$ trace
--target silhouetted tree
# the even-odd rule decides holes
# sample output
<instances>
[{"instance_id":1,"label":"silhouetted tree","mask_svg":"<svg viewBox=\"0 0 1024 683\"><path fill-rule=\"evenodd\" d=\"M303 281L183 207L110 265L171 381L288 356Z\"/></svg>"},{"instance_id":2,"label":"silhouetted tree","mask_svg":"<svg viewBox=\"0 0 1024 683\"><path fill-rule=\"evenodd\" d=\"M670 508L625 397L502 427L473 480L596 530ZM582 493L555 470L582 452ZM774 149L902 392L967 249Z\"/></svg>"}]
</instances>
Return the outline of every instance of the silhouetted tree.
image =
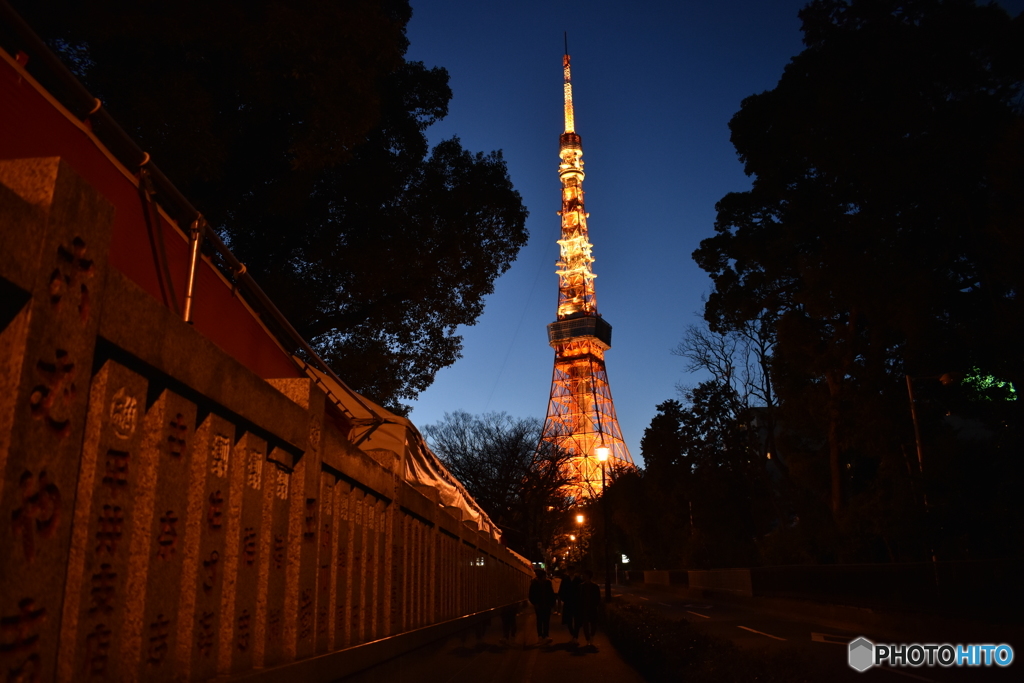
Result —
<instances>
[{"instance_id":1,"label":"silhouetted tree","mask_svg":"<svg viewBox=\"0 0 1024 683\"><path fill-rule=\"evenodd\" d=\"M623 477L607 489L618 541L627 553L645 567L690 568L745 566L758 562L756 542L777 519L771 508L772 487L766 476L761 435L754 431L751 413L730 386L711 379L684 393L685 404L673 399L658 405L656 414L640 442L645 468L639 475Z\"/></svg>"},{"instance_id":2,"label":"silhouetted tree","mask_svg":"<svg viewBox=\"0 0 1024 683\"><path fill-rule=\"evenodd\" d=\"M640 474L613 483L607 491L613 524L625 532L621 534L626 542L625 551L640 568L684 568L690 546L690 504L692 468L686 457L682 427L685 409L679 401L669 400L657 405L657 412L644 432L640 445L645 467Z\"/></svg>"},{"instance_id":3,"label":"silhouetted tree","mask_svg":"<svg viewBox=\"0 0 1024 683\"><path fill-rule=\"evenodd\" d=\"M1024 81L1024 18L1011 19L996 5L979 6L965 0L816 0L801 11L806 49L791 61L775 89L747 98L730 124L733 142L754 184L749 191L729 194L719 202L715 236L703 241L693 257L715 282L704 313L714 331L734 330L768 312L778 320L772 371L787 429L803 422L805 447L821 437L828 451L829 504L838 519L859 459L902 458L895 444L911 442L902 374L930 375L977 365L1018 383L1024 378L1024 361L1017 350L1024 320L1021 256L1024 251L1024 120L1021 109L1021 85Z\"/></svg>"},{"instance_id":4,"label":"silhouetted tree","mask_svg":"<svg viewBox=\"0 0 1024 683\"><path fill-rule=\"evenodd\" d=\"M640 443L646 472L659 481L669 482L683 479L689 475L693 464L685 458L685 448L686 440L682 433L682 425L685 418L685 407L677 400L671 399L656 406L657 412L646 429Z\"/></svg>"},{"instance_id":5,"label":"silhouetted tree","mask_svg":"<svg viewBox=\"0 0 1024 683\"><path fill-rule=\"evenodd\" d=\"M463 411L445 414L442 421L422 428L432 450L502 530L505 544L529 558L540 561L546 560L545 551L549 548L571 502L562 491L568 480L567 469L568 453L540 440L543 422L534 418L514 418L502 412L473 415Z\"/></svg>"},{"instance_id":6,"label":"silhouetted tree","mask_svg":"<svg viewBox=\"0 0 1024 683\"><path fill-rule=\"evenodd\" d=\"M702 325L689 325L678 345L671 350L671 354L684 358L687 362L684 372L708 372L716 382L731 386L746 407L759 406L772 409L777 403L771 380L770 366L775 340L775 321L769 313L764 313L756 319L738 322L734 327L713 332L705 320ZM677 383L677 390L684 394L691 388L681 383Z\"/></svg>"},{"instance_id":7,"label":"silhouetted tree","mask_svg":"<svg viewBox=\"0 0 1024 683\"><path fill-rule=\"evenodd\" d=\"M413 398L430 384L436 371L459 358L462 341L455 328L476 321L497 276L506 271L527 239L526 212L499 153L475 154L465 151L454 137L431 150L423 131L446 114L451 94L446 70L403 59L408 45L405 30L412 11L407 0L277 2L270 0L140 2L44 0L14 2L29 22L65 59L103 103L223 236L294 325L353 387L401 412L400 400Z\"/></svg>"}]
</instances>

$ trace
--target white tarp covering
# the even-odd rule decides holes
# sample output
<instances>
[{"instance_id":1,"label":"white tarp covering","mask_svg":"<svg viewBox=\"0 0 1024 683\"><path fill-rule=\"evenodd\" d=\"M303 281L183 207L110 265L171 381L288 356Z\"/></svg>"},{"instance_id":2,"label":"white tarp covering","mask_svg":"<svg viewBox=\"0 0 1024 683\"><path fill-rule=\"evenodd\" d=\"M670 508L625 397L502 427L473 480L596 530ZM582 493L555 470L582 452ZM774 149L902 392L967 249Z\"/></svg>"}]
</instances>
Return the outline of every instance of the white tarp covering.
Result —
<instances>
[{"instance_id":1,"label":"white tarp covering","mask_svg":"<svg viewBox=\"0 0 1024 683\"><path fill-rule=\"evenodd\" d=\"M410 420L392 413L355 392L335 378L313 367L296 357L295 360L341 410L348 415L355 426L350 436L360 449L372 456L374 451L384 450L393 453L398 461L398 471L409 485L430 488L437 492L441 505L458 512L463 520L487 533L496 540L500 540L500 531L459 482L445 467L429 448L419 431Z\"/></svg>"}]
</instances>

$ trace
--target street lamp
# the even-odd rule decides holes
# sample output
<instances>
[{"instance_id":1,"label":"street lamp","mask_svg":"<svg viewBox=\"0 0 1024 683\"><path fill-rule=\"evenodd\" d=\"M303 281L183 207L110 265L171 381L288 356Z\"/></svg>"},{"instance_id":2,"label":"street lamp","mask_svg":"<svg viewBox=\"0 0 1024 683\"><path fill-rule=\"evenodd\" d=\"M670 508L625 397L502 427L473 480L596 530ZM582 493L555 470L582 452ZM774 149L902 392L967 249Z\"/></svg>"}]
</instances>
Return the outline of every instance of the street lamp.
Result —
<instances>
[{"instance_id":1,"label":"street lamp","mask_svg":"<svg viewBox=\"0 0 1024 683\"><path fill-rule=\"evenodd\" d=\"M582 514L576 514L575 520L580 529L578 533L580 534L580 542L576 542L576 556L575 561L581 565L583 562L583 553L581 547L581 543L583 539L583 525L585 521L585 516ZM575 541L575 535L570 537Z\"/></svg>"},{"instance_id":2,"label":"street lamp","mask_svg":"<svg viewBox=\"0 0 1024 683\"><path fill-rule=\"evenodd\" d=\"M602 479L601 498L601 502L604 526L603 534L604 550L605 592L605 601L610 603L611 599L610 562L608 536L608 528L609 524L608 517L608 507L606 495L606 469L605 465L610 455L610 449L602 443L594 450L601 464Z\"/></svg>"},{"instance_id":3,"label":"street lamp","mask_svg":"<svg viewBox=\"0 0 1024 683\"><path fill-rule=\"evenodd\" d=\"M914 378L906 374L906 381L911 413L914 429L915 441L919 474L923 475L923 456L919 425L916 409L916 401L914 393L913 384L914 380L919 379L937 379L944 385L954 384L958 379L958 375L951 373L946 373L940 376Z\"/></svg>"},{"instance_id":4,"label":"street lamp","mask_svg":"<svg viewBox=\"0 0 1024 683\"><path fill-rule=\"evenodd\" d=\"M932 566L935 585L939 586L939 579L937 567L937 555L935 549L935 540L933 536L932 523L930 517L930 506L927 493L927 489L923 471L923 452L913 384L916 379L936 379L943 385L955 384L961 377L956 373L946 373L940 376L922 377L915 378L905 374L911 414L913 424L919 476L921 477L922 496L925 508L925 517L929 539Z\"/></svg>"}]
</instances>

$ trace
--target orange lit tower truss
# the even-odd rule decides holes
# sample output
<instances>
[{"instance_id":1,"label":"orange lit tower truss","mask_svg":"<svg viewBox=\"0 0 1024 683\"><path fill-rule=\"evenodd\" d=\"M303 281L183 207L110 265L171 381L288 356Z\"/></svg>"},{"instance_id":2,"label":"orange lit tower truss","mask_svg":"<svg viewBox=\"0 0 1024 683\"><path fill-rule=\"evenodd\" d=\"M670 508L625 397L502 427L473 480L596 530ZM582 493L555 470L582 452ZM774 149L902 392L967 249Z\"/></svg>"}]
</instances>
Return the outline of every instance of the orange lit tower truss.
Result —
<instances>
[{"instance_id":1,"label":"orange lit tower truss","mask_svg":"<svg viewBox=\"0 0 1024 683\"><path fill-rule=\"evenodd\" d=\"M592 245L589 241L582 185L584 179L581 138L575 131L570 71L570 59L568 53L563 57L565 130L560 139L560 159L559 172L562 188L560 259L557 263L559 282L557 320L547 326L549 343L555 350L554 369L548 410L542 440L561 447L572 454L570 462L572 484L568 493L579 500L600 493L602 486L602 473L597 449L602 446L608 448L607 471L634 465L622 436L614 406L605 366L604 354L611 346L611 326L598 314L594 284Z\"/></svg>"}]
</instances>

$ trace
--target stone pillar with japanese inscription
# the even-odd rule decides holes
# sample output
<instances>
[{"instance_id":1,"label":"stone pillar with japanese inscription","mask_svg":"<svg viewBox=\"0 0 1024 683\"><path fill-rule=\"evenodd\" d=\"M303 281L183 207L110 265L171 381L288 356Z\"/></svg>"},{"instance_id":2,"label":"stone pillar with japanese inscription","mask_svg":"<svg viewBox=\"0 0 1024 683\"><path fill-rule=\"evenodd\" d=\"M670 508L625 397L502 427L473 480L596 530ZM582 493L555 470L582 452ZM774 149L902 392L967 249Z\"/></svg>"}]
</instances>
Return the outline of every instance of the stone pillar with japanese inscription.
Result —
<instances>
[{"instance_id":1,"label":"stone pillar with japanese inscription","mask_svg":"<svg viewBox=\"0 0 1024 683\"><path fill-rule=\"evenodd\" d=\"M427 584L428 588L427 619L430 624L439 621L439 583L440 579L439 560L440 533L435 525L428 530Z\"/></svg>"},{"instance_id":2,"label":"stone pillar with japanese inscription","mask_svg":"<svg viewBox=\"0 0 1024 683\"><path fill-rule=\"evenodd\" d=\"M208 505L207 492L210 439L210 420L204 420L204 425L199 425L200 415L197 411L183 414L184 420L171 422L168 438L168 453L173 456L178 452L188 456L186 462L188 484L183 496L186 515L179 525L181 538L178 550L181 556L181 565L175 622L172 627L174 638L170 653L174 670L181 679L188 680L193 667L193 650L198 627L196 620L197 606L206 596L197 583L200 568L203 562L202 549L204 530L208 523ZM191 425L191 430L180 430L180 424ZM153 586L152 593L161 592L161 587Z\"/></svg>"},{"instance_id":3,"label":"stone pillar with japanese inscription","mask_svg":"<svg viewBox=\"0 0 1024 683\"><path fill-rule=\"evenodd\" d=\"M233 450L234 462L230 472L231 501L228 511L224 573L224 590L221 603L224 619L220 627L221 649L219 653L218 669L222 674L243 672L252 668L256 647L262 648L262 624L259 619L257 594L260 539L263 529L263 492L267 442L248 431L236 443Z\"/></svg>"},{"instance_id":4,"label":"stone pillar with japanese inscription","mask_svg":"<svg viewBox=\"0 0 1024 683\"><path fill-rule=\"evenodd\" d=\"M354 488L351 495L351 527L350 546L352 551L350 556L351 566L351 584L349 606L350 634L350 644L355 645L363 642L363 619L366 575L364 566L365 560L365 499L367 495L362 489Z\"/></svg>"},{"instance_id":5,"label":"stone pillar with japanese inscription","mask_svg":"<svg viewBox=\"0 0 1024 683\"><path fill-rule=\"evenodd\" d=\"M216 676L221 644L219 635L227 618L222 609L226 561L229 546L234 547L234 538L229 541L227 525L230 511L235 499L231 486L232 464L234 460L235 426L220 415L207 413L196 429L192 447L194 484L190 492L189 515L185 528L190 541L184 547L194 559L194 564L187 565L183 578L182 595L187 596L178 620L177 658L196 681Z\"/></svg>"},{"instance_id":6,"label":"stone pillar with japanese inscription","mask_svg":"<svg viewBox=\"0 0 1024 683\"><path fill-rule=\"evenodd\" d=\"M316 623L315 650L318 655L329 651L333 626L332 615L333 595L336 584L334 579L335 565L333 561L335 553L335 540L336 534L334 513L336 477L329 472L321 471L319 534L317 561L316 597Z\"/></svg>"},{"instance_id":7,"label":"stone pillar with japanese inscription","mask_svg":"<svg viewBox=\"0 0 1024 683\"><path fill-rule=\"evenodd\" d=\"M395 593L394 592L394 562L393 545L394 523L398 505L381 502L382 512L381 518L382 530L380 542L382 559L380 599L380 636L385 637L395 634L393 615Z\"/></svg>"},{"instance_id":8,"label":"stone pillar with japanese inscription","mask_svg":"<svg viewBox=\"0 0 1024 683\"><path fill-rule=\"evenodd\" d=\"M61 628L60 681L90 680L135 680L134 662L124 659L123 645L140 633L141 614L138 596L132 595L133 556L149 539L141 537L149 530L134 523L147 517L144 491L150 486L143 451L143 422L148 384L145 378L114 361L108 360L93 379L90 391L88 417L75 502L72 539Z\"/></svg>"},{"instance_id":9,"label":"stone pillar with japanese inscription","mask_svg":"<svg viewBox=\"0 0 1024 683\"><path fill-rule=\"evenodd\" d=\"M387 504L382 500L376 498L373 502L374 514L374 525L375 529L374 540L375 547L374 552L375 561L374 584L372 595L373 614L372 621L372 639L382 638L386 630L384 621L385 611L387 606L386 575L387 566L385 561L386 535L385 531Z\"/></svg>"},{"instance_id":10,"label":"stone pillar with japanese inscription","mask_svg":"<svg viewBox=\"0 0 1024 683\"><path fill-rule=\"evenodd\" d=\"M461 590L461 571L462 567L461 558L462 547L461 540L455 538L452 543L450 561L452 576L452 597L451 595L452 607L456 614L463 614L462 607L460 588Z\"/></svg>"},{"instance_id":11,"label":"stone pillar with japanese inscription","mask_svg":"<svg viewBox=\"0 0 1024 683\"><path fill-rule=\"evenodd\" d=\"M459 607L458 590L460 586L458 572L460 567L459 558L459 554L461 542L456 536L450 540L448 563L448 570L450 574L449 589L449 608L452 614L456 615L460 614Z\"/></svg>"},{"instance_id":12,"label":"stone pillar with japanese inscription","mask_svg":"<svg viewBox=\"0 0 1024 683\"><path fill-rule=\"evenodd\" d=\"M377 527L378 510L377 505L377 498L368 495L363 498L364 532L363 540L364 578L362 590L363 596L363 608L361 618L363 623L361 636L363 641L370 641L376 638L375 627L376 603L375 588L378 578L378 560L376 555L378 534Z\"/></svg>"},{"instance_id":13,"label":"stone pillar with japanese inscription","mask_svg":"<svg viewBox=\"0 0 1024 683\"><path fill-rule=\"evenodd\" d=\"M438 576L437 582L438 606L435 617L439 622L449 618L447 603L447 588L449 577L447 570L447 565L448 551L450 538L440 525L437 526L437 542L438 552L437 556Z\"/></svg>"},{"instance_id":14,"label":"stone pillar with japanese inscription","mask_svg":"<svg viewBox=\"0 0 1024 683\"><path fill-rule=\"evenodd\" d=\"M336 487L338 502L338 534L336 564L337 569L336 580L336 601L334 605L335 639L334 648L343 648L352 645L351 623L349 612L352 595L352 573L353 537L352 529L353 511L352 505L356 488L346 482L339 482Z\"/></svg>"},{"instance_id":15,"label":"stone pillar with japanese inscription","mask_svg":"<svg viewBox=\"0 0 1024 683\"><path fill-rule=\"evenodd\" d=\"M415 518L411 518L410 522L412 542L412 554L411 559L412 563L411 600L413 608L413 619L410 625L415 628L423 626L423 604L425 593L424 578L423 533L425 525Z\"/></svg>"},{"instance_id":16,"label":"stone pillar with japanese inscription","mask_svg":"<svg viewBox=\"0 0 1024 683\"><path fill-rule=\"evenodd\" d=\"M393 504L390 511L390 523L391 527L390 538L391 545L390 552L391 580L390 578L391 604L390 629L392 633L398 633L404 631L405 610L404 590L407 572L406 565L406 556L404 542L404 531L406 514L402 512L399 505Z\"/></svg>"},{"instance_id":17,"label":"stone pillar with japanese inscription","mask_svg":"<svg viewBox=\"0 0 1024 683\"><path fill-rule=\"evenodd\" d=\"M298 624L295 652L296 658L305 658L316 654L317 618L320 608L319 601L330 597L318 588L318 582L321 577L320 558L325 552L324 542L331 546L331 538L322 539L321 535L329 521L326 517L322 496L331 494L325 490L325 481L333 478L323 472L321 448L325 395L310 381L308 385L308 398L299 403L309 411L308 448L295 468L300 475L296 488L301 486L302 500L302 522L301 543L297 544L300 550ZM293 495L292 504L297 504L300 500Z\"/></svg>"},{"instance_id":18,"label":"stone pillar with japanese inscription","mask_svg":"<svg viewBox=\"0 0 1024 683\"><path fill-rule=\"evenodd\" d=\"M461 580L460 572L461 568L461 541L457 538L452 541L449 560L452 577L451 594L451 602L452 608L456 614L462 614L461 598L460 594Z\"/></svg>"},{"instance_id":19,"label":"stone pillar with japanese inscription","mask_svg":"<svg viewBox=\"0 0 1024 683\"><path fill-rule=\"evenodd\" d=\"M322 507L320 500L322 484L322 457L321 448L326 395L309 379L270 379L269 383L294 402L308 411L308 436L307 449L294 465L289 500L290 512L287 579L286 584L285 619L286 646L290 649L289 657L302 659L316 652L317 601L321 591L317 591L318 559L321 549L320 539Z\"/></svg>"},{"instance_id":20,"label":"stone pillar with japanese inscription","mask_svg":"<svg viewBox=\"0 0 1024 683\"><path fill-rule=\"evenodd\" d=\"M418 626L426 626L429 622L428 608L430 591L428 573L430 528L426 524L417 522L418 578L418 593L417 597L418 609Z\"/></svg>"},{"instance_id":21,"label":"stone pillar with japanese inscription","mask_svg":"<svg viewBox=\"0 0 1024 683\"><path fill-rule=\"evenodd\" d=\"M194 590L194 586L183 587L184 558L195 558L197 553L185 543L198 544L198 534L186 539L185 528L199 511L189 509L189 493L195 485L201 487L205 482L191 466L196 416L196 405L169 390L162 390L146 413L141 453L145 486L135 496L138 513L134 523L139 536L133 538L129 572L129 590L133 608L142 618L136 622L137 629L123 643L122 652L126 662L137 662L137 679L152 683L181 679L175 655L179 614L186 590ZM167 590L167 586L182 587L182 591Z\"/></svg>"},{"instance_id":22,"label":"stone pillar with japanese inscription","mask_svg":"<svg viewBox=\"0 0 1024 683\"><path fill-rule=\"evenodd\" d=\"M444 534L445 542L444 573L445 579L444 585L445 589L445 618L449 619L457 616L455 601L455 571L456 569L454 556L456 549L457 539L448 534Z\"/></svg>"},{"instance_id":23,"label":"stone pillar with japanese inscription","mask_svg":"<svg viewBox=\"0 0 1024 683\"><path fill-rule=\"evenodd\" d=\"M289 533L289 497L292 474L282 463L272 460L267 463L268 471L267 488L264 499L264 524L266 531L264 539L268 552L265 559L266 575L266 616L264 666L273 666L288 660L292 650L286 646L285 631Z\"/></svg>"},{"instance_id":24,"label":"stone pillar with japanese inscription","mask_svg":"<svg viewBox=\"0 0 1024 683\"><path fill-rule=\"evenodd\" d=\"M423 554L423 533L424 525L415 518L410 517L409 522L411 543L410 552L411 571L410 584L410 600L412 608L412 616L410 627L417 628L423 625L423 599L425 594L423 578L424 559Z\"/></svg>"},{"instance_id":25,"label":"stone pillar with japanese inscription","mask_svg":"<svg viewBox=\"0 0 1024 683\"><path fill-rule=\"evenodd\" d=\"M470 591L469 576L470 564L470 548L465 542L460 540L458 551L459 603L459 612L463 614L468 613L472 606L469 599Z\"/></svg>"},{"instance_id":26,"label":"stone pillar with japanese inscription","mask_svg":"<svg viewBox=\"0 0 1024 683\"><path fill-rule=\"evenodd\" d=\"M451 553L452 541L451 537L447 532L441 531L440 535L441 545L441 552L440 565L441 573L440 588L442 599L441 615L442 619L448 619L452 617L451 598Z\"/></svg>"},{"instance_id":27,"label":"stone pillar with japanese inscription","mask_svg":"<svg viewBox=\"0 0 1024 683\"><path fill-rule=\"evenodd\" d=\"M410 596L411 564L409 515L400 509L396 521L395 545L397 574L396 578L397 600L399 607L396 617L398 631L403 632L409 628L411 611Z\"/></svg>"},{"instance_id":28,"label":"stone pillar with japanese inscription","mask_svg":"<svg viewBox=\"0 0 1024 683\"><path fill-rule=\"evenodd\" d=\"M98 314L93 304L102 294L113 212L111 205L58 157L0 161L0 352L0 549L0 574L3 584L0 601L0 674L10 680L53 680L70 544L71 521L88 400L88 383L93 360Z\"/></svg>"},{"instance_id":29,"label":"stone pillar with japanese inscription","mask_svg":"<svg viewBox=\"0 0 1024 683\"><path fill-rule=\"evenodd\" d=\"M403 600L402 598L404 617L403 630L408 630L416 626L416 560L415 551L416 545L415 530L417 523L409 514L402 514L402 529L404 541L404 562L405 574L403 584Z\"/></svg>"}]
</instances>

